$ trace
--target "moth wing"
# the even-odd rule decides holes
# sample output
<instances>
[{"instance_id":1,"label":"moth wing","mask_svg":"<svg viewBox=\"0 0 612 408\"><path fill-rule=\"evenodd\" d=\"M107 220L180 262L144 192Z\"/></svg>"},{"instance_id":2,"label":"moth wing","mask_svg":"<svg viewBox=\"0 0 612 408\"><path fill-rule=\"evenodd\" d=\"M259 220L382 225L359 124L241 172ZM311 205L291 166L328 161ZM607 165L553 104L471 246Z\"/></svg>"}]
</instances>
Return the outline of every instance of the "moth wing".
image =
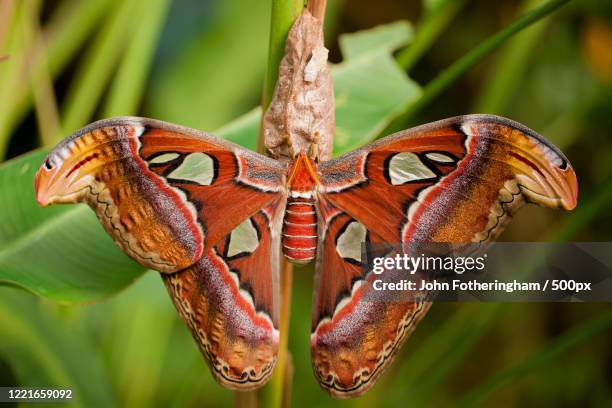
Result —
<instances>
[{"instance_id":1,"label":"moth wing","mask_svg":"<svg viewBox=\"0 0 612 408\"><path fill-rule=\"evenodd\" d=\"M323 199L319 201L320 230L324 231L320 238L317 256L312 322L311 351L315 375L322 387L336 397L343 398L356 396L368 390L393 358L396 350L425 314L431 304L420 296L401 299L392 299L392 303L401 302L401 307L391 304L388 298L372 296L371 287L379 276L368 272L367 262L362 244L366 243L378 248L379 255L393 256L397 253L377 234L368 230L364 224Z\"/></svg>"},{"instance_id":2,"label":"moth wing","mask_svg":"<svg viewBox=\"0 0 612 408\"><path fill-rule=\"evenodd\" d=\"M149 119L127 117L106 120L94 123L70 136L53 149L37 173L35 183L38 201L43 205L58 203L86 202L93 208L106 230L124 252L146 267L162 272L174 272L192 265L210 248L248 218L283 195L284 168L280 163L199 131Z\"/></svg>"},{"instance_id":3,"label":"moth wing","mask_svg":"<svg viewBox=\"0 0 612 408\"><path fill-rule=\"evenodd\" d=\"M321 242L319 246L311 343L314 369L321 385L333 395L340 398L357 396L371 387L378 376L391 361L410 331L430 306L424 294L383 300L372 294L373 271L364 268L359 272L348 264L337 241L344 235L350 243L346 230L336 227L341 220L350 225L359 225L362 233L351 235L353 248L358 247L363 237L372 242L395 244L406 252L432 242L449 243L487 242L497 237L515 212L526 202L569 210L575 207L577 198L577 180L571 165L558 149L533 131L513 121L491 115L468 115L438 122L396 133L356 151L319 164L319 205ZM382 279L398 278L398 274L380 275Z\"/></svg>"},{"instance_id":4,"label":"moth wing","mask_svg":"<svg viewBox=\"0 0 612 408\"><path fill-rule=\"evenodd\" d=\"M190 329L208 364L212 374L219 383L228 388L244 391L258 388L268 380L273 371L278 353L279 328L278 324L279 304L280 233L284 203L282 199L269 205L247 219L217 244L210 248L196 264L183 271L172 274L162 274L162 278L181 317Z\"/></svg>"},{"instance_id":5,"label":"moth wing","mask_svg":"<svg viewBox=\"0 0 612 408\"><path fill-rule=\"evenodd\" d=\"M201 132L149 119L133 118L116 118L92 124L63 141L48 156L36 176L37 199L42 204L85 202L93 208L108 233L127 254L146 267L160 271L177 310L190 329L217 380L229 388L245 390L260 387L269 377L275 364L278 345L280 230L285 203L284 182L284 167L277 162Z\"/></svg>"}]
</instances>

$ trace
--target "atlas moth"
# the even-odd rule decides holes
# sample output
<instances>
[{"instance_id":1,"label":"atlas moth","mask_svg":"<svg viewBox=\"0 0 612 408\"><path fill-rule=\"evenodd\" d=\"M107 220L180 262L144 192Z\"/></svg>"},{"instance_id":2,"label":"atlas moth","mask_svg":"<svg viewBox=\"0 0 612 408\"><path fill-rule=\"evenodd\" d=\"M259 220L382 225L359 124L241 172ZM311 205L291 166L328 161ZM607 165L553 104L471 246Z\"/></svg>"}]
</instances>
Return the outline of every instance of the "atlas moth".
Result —
<instances>
[{"instance_id":1,"label":"atlas moth","mask_svg":"<svg viewBox=\"0 0 612 408\"><path fill-rule=\"evenodd\" d=\"M314 373L321 386L337 398L356 397L371 387L396 355L402 344L432 304L425 295L388 302L366 300L374 279L393 279L392 275L374 275L362 256L362 244L399 243L405 248L434 243L485 243L496 238L516 211L526 202L570 210L577 205L577 178L569 162L559 150L537 133L512 120L490 115L459 116L398 132L339 157L328 159L332 144L318 132L333 132L333 115L325 121L313 121L333 110L331 79L321 58L322 31L313 30L314 46L300 41L307 35L293 27L292 32L298 46L286 55L284 62L295 60L305 77L296 83L279 81L276 97L281 102L270 109L264 121L280 117L297 85L306 93L318 86L321 104L304 110L290 123L280 123L279 130L300 128L286 136L274 133L274 123L266 127L268 151L278 159L265 156L200 131L146 118L120 117L96 122L74 133L52 150L35 176L36 197L40 205L83 202L89 205L120 248L143 266L159 271L179 314L190 329L216 380L228 388L247 391L262 386L273 373L279 346L279 270L282 257L299 264L316 262L310 345ZM281 64L281 72L295 73L297 68ZM313 122L321 124L316 132L308 126ZM310 57L317 56L314 72Z\"/></svg>"},{"instance_id":2,"label":"atlas moth","mask_svg":"<svg viewBox=\"0 0 612 408\"><path fill-rule=\"evenodd\" d=\"M271 375L278 351L279 269L281 254L293 262L303 263L317 259L310 343L315 374L321 385L336 396L352 396L367 390L393 358L405 338L427 311L431 302L359 302L368 283L377 276L363 267L361 243L486 242L498 236L512 215L525 202L569 210L576 206L577 183L574 171L563 154L538 134L515 122L491 115L469 115L440 121L403 131L331 160L316 161L301 150L288 165L199 131L149 119L128 117L99 121L75 133L52 150L36 175L36 198L41 205L87 202L118 246L143 266L159 271L180 315L191 330L217 381L232 389L251 389L261 386Z\"/></svg>"}]
</instances>

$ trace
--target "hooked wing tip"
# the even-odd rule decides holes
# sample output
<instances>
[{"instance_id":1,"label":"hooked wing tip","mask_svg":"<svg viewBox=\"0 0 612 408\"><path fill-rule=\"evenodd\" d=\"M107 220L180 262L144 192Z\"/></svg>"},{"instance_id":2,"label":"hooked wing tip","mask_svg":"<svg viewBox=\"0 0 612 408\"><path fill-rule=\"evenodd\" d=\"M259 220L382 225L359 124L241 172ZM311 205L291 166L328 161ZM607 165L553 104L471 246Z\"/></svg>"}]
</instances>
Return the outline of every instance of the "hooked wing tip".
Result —
<instances>
[{"instance_id":1,"label":"hooked wing tip","mask_svg":"<svg viewBox=\"0 0 612 408\"><path fill-rule=\"evenodd\" d=\"M44 207L48 206L50 203L50 198L46 186L47 186L43 179L45 179L44 174L43 165L39 169L36 174L34 180L34 188L35 196L39 206Z\"/></svg>"},{"instance_id":2,"label":"hooked wing tip","mask_svg":"<svg viewBox=\"0 0 612 408\"><path fill-rule=\"evenodd\" d=\"M564 179L565 179L565 188L561 196L561 200L562 208L567 211L572 210L577 206L578 192L578 183L576 174L572 167L568 163L567 167Z\"/></svg>"}]
</instances>

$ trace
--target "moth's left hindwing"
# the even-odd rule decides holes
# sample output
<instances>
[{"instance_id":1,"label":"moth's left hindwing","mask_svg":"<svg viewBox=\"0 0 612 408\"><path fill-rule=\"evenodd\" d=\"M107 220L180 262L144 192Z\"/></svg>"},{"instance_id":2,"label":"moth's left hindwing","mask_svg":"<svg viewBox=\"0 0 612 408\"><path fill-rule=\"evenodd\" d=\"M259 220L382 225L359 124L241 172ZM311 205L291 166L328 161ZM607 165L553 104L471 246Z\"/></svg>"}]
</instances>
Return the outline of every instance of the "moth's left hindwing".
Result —
<instances>
[{"instance_id":1,"label":"moth's left hindwing","mask_svg":"<svg viewBox=\"0 0 612 408\"><path fill-rule=\"evenodd\" d=\"M486 242L498 236L513 214L527 201L554 208L572 209L576 206L577 182L573 169L561 152L536 133L513 121L489 115L470 115L450 119L407 130L383 139L356 151L320 164L318 199L320 242L318 251L311 345L314 371L321 385L334 396L344 398L356 396L368 390L393 359L406 337L426 312L430 304L426 293L378 292L373 289L374 280L394 284L403 277L397 270L376 275L365 265L360 252L362 242L391 244L409 254L419 256L411 251L432 242L445 243Z\"/></svg>"},{"instance_id":2,"label":"moth's left hindwing","mask_svg":"<svg viewBox=\"0 0 612 408\"><path fill-rule=\"evenodd\" d=\"M279 336L278 327L278 285L280 250L278 231L282 220L283 203L273 203L245 221L217 245L207 251L196 264L184 271L161 275L180 315L190 329L218 382L228 388L240 390L254 389L264 384L272 373L276 360Z\"/></svg>"},{"instance_id":3,"label":"moth's left hindwing","mask_svg":"<svg viewBox=\"0 0 612 408\"><path fill-rule=\"evenodd\" d=\"M37 174L35 184L40 205L59 203L85 202L93 208L104 227L120 248L143 266L162 272L167 286L180 314L192 331L217 379L226 386L247 389L259 386L268 378L276 358L278 338L278 295L279 234L285 202L284 167L277 162L201 132L148 119L134 118L116 118L94 123L66 139L51 152Z\"/></svg>"}]
</instances>

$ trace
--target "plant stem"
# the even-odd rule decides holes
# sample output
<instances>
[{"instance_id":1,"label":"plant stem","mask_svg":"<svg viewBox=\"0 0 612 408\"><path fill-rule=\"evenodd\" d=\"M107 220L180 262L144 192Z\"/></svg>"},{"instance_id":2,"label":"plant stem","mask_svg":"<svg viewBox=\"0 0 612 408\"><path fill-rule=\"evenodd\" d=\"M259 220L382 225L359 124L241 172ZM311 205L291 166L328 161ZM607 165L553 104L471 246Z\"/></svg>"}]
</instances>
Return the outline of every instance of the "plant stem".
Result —
<instances>
[{"instance_id":1,"label":"plant stem","mask_svg":"<svg viewBox=\"0 0 612 408\"><path fill-rule=\"evenodd\" d=\"M279 66L284 54L285 43L288 34L295 20L299 15L303 8L303 0L272 0L269 44L267 68L263 89L261 102L262 110L262 119L273 97L279 70ZM265 151L262 128L260 128L259 136L257 142L257 150L263 154Z\"/></svg>"},{"instance_id":2,"label":"plant stem","mask_svg":"<svg viewBox=\"0 0 612 408\"><path fill-rule=\"evenodd\" d=\"M327 0L307 0L307 7L312 15L323 23L324 21L326 8Z\"/></svg>"},{"instance_id":3,"label":"plant stem","mask_svg":"<svg viewBox=\"0 0 612 408\"><path fill-rule=\"evenodd\" d=\"M406 71L410 71L415 64L431 46L465 4L467 0L446 1L439 9L432 12L426 16L418 27L417 32L412 43L397 54L397 63Z\"/></svg>"},{"instance_id":4,"label":"plant stem","mask_svg":"<svg viewBox=\"0 0 612 408\"><path fill-rule=\"evenodd\" d=\"M283 258L281 262L280 278L281 292L281 304L279 328L280 335L278 357L277 363L273 376L260 394L266 407L280 407L287 404L290 393L292 374L291 360L287 346L288 342L290 309L291 307L292 281L293 265ZM304 6L303 0L272 0L268 62L262 97L262 110L264 114L272 99L278 76L279 66L284 54L286 38L295 20L300 14ZM262 128L261 126L257 142L258 152L265 153Z\"/></svg>"},{"instance_id":5,"label":"plant stem","mask_svg":"<svg viewBox=\"0 0 612 408\"><path fill-rule=\"evenodd\" d=\"M266 395L266 407L283 407L288 406L291 389L293 369L291 356L288 347L289 328L292 292L293 270L293 265L284 258L281 262L281 274L280 278L281 292L281 304L279 328L280 336L278 356L275 371L268 385L268 395Z\"/></svg>"},{"instance_id":6,"label":"plant stem","mask_svg":"<svg viewBox=\"0 0 612 408\"><path fill-rule=\"evenodd\" d=\"M13 0L8 0L0 2L0 56L5 50L5 41L8 35L11 28L11 22L13 21L13 17L16 12L16 2Z\"/></svg>"},{"instance_id":7,"label":"plant stem","mask_svg":"<svg viewBox=\"0 0 612 408\"><path fill-rule=\"evenodd\" d=\"M570 0L551 0L543 5L525 14L518 18L508 26L496 34L486 40L480 45L470 51L450 66L424 87L422 96L415 102L409 106L402 116L403 121L411 119L414 115L426 106L437 97L445 90L457 79L476 64L483 58L496 49L508 39L523 29L543 18Z\"/></svg>"},{"instance_id":8,"label":"plant stem","mask_svg":"<svg viewBox=\"0 0 612 408\"><path fill-rule=\"evenodd\" d=\"M234 394L234 399L233 403L234 407L239 408L257 408L259 404L258 403L258 398L257 392L253 391L249 392L242 392L236 391Z\"/></svg>"},{"instance_id":9,"label":"plant stem","mask_svg":"<svg viewBox=\"0 0 612 408\"><path fill-rule=\"evenodd\" d=\"M264 87L262 97L262 108L264 113L272 99L278 75L279 65L284 53L285 42L289 31L295 20L299 15L303 8L303 1L297 0L273 0L272 3L269 47L267 73L264 82Z\"/></svg>"}]
</instances>

